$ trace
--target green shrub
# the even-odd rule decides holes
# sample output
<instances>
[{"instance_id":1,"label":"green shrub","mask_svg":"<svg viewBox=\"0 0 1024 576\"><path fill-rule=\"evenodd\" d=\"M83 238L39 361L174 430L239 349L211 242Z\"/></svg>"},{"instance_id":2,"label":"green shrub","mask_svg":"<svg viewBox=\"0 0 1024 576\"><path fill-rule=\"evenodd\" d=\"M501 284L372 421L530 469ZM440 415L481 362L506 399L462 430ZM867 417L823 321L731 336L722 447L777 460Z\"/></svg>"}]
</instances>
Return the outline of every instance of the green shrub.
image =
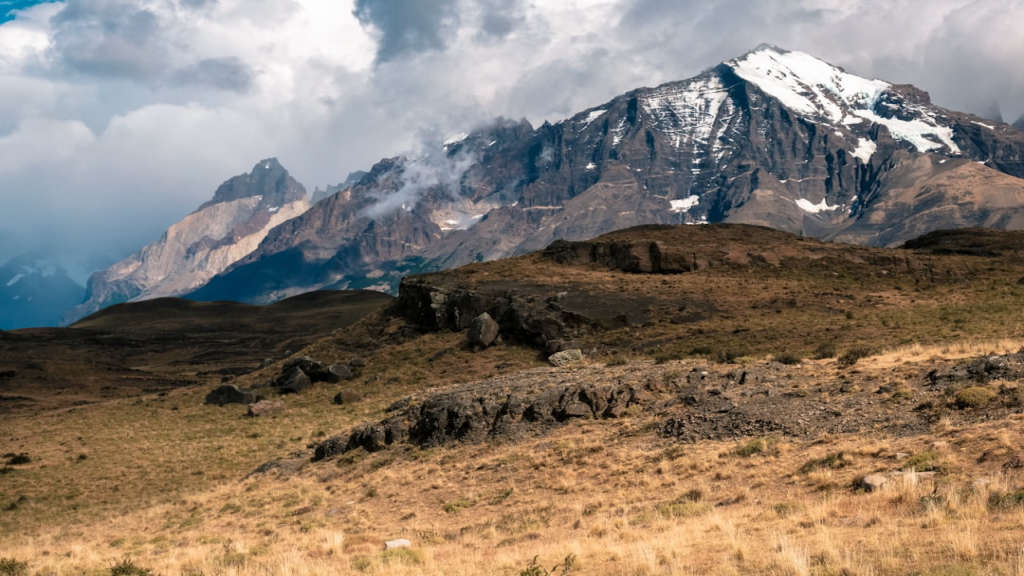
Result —
<instances>
[{"instance_id":1,"label":"green shrub","mask_svg":"<svg viewBox=\"0 0 1024 576\"><path fill-rule=\"evenodd\" d=\"M569 554L558 564L553 567L549 570L540 565L538 561L538 557L534 556L525 568L519 572L519 576L566 576L570 574L575 567L576 561L575 555Z\"/></svg>"},{"instance_id":2,"label":"green shrub","mask_svg":"<svg viewBox=\"0 0 1024 576\"><path fill-rule=\"evenodd\" d=\"M814 352L813 357L820 360L823 359L832 358L836 356L836 347L834 342L827 342L819 345Z\"/></svg>"},{"instance_id":3,"label":"green shrub","mask_svg":"<svg viewBox=\"0 0 1024 576\"><path fill-rule=\"evenodd\" d=\"M790 353L782 353L774 356L774 360L779 363L786 365L796 365L802 363L802 358L797 355Z\"/></svg>"},{"instance_id":4,"label":"green shrub","mask_svg":"<svg viewBox=\"0 0 1024 576\"><path fill-rule=\"evenodd\" d=\"M153 572L152 571L138 566L129 558L124 558L110 568L110 576L152 576Z\"/></svg>"},{"instance_id":5,"label":"green shrub","mask_svg":"<svg viewBox=\"0 0 1024 576\"><path fill-rule=\"evenodd\" d=\"M831 453L821 458L809 460L800 468L799 473L806 474L819 469L840 469L845 467L851 463L848 457L841 451L836 453Z\"/></svg>"},{"instance_id":6,"label":"green shrub","mask_svg":"<svg viewBox=\"0 0 1024 576\"><path fill-rule=\"evenodd\" d=\"M873 354L873 352L870 348L864 347L855 347L845 351L838 359L839 366L847 367L852 366L860 360Z\"/></svg>"},{"instance_id":7,"label":"green shrub","mask_svg":"<svg viewBox=\"0 0 1024 576\"><path fill-rule=\"evenodd\" d=\"M773 451L778 441L773 438L758 438L749 441L737 447L733 452L735 455L746 458L767 453Z\"/></svg>"},{"instance_id":8,"label":"green shrub","mask_svg":"<svg viewBox=\"0 0 1024 576\"><path fill-rule=\"evenodd\" d=\"M997 510L1007 510L1017 508L1024 508L1024 489L1020 489L1010 492L994 492L989 495L988 502L989 509Z\"/></svg>"},{"instance_id":9,"label":"green shrub","mask_svg":"<svg viewBox=\"0 0 1024 576\"><path fill-rule=\"evenodd\" d=\"M904 469L912 469L919 472L937 471L941 469L941 455L937 452L933 450L929 450L915 454L907 459L904 464Z\"/></svg>"},{"instance_id":10,"label":"green shrub","mask_svg":"<svg viewBox=\"0 0 1024 576\"><path fill-rule=\"evenodd\" d=\"M990 388L982 386L972 386L959 390L954 395L955 404L959 409L978 408L984 407L997 397L997 393Z\"/></svg>"}]
</instances>

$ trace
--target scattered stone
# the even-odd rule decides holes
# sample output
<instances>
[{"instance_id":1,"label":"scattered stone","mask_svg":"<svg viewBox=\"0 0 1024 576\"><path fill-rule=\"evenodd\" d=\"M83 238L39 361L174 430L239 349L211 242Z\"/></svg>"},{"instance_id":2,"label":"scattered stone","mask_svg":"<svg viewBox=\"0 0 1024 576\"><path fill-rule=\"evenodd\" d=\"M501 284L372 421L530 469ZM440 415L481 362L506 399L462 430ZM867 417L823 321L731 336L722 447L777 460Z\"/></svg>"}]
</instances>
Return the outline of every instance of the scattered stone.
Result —
<instances>
[{"instance_id":1,"label":"scattered stone","mask_svg":"<svg viewBox=\"0 0 1024 576\"><path fill-rule=\"evenodd\" d=\"M249 405L248 408L247 416L251 417L266 416L279 413L283 410L284 406L283 402L276 400L263 400Z\"/></svg>"},{"instance_id":2,"label":"scattered stone","mask_svg":"<svg viewBox=\"0 0 1024 576\"><path fill-rule=\"evenodd\" d=\"M552 354L548 359L549 363L556 367L564 367L583 362L583 355L581 349L568 349Z\"/></svg>"},{"instance_id":3,"label":"scattered stone","mask_svg":"<svg viewBox=\"0 0 1024 576\"><path fill-rule=\"evenodd\" d=\"M298 366L293 366L277 380L276 385L280 393L284 394L301 392L311 387L312 382L309 376Z\"/></svg>"},{"instance_id":4,"label":"scattered stone","mask_svg":"<svg viewBox=\"0 0 1024 576\"><path fill-rule=\"evenodd\" d=\"M858 486L868 492L875 492L879 491L887 484L890 479L888 475L881 473L873 473L865 476L858 481Z\"/></svg>"},{"instance_id":5,"label":"scattered stone","mask_svg":"<svg viewBox=\"0 0 1024 576\"><path fill-rule=\"evenodd\" d=\"M361 358L356 358L349 361L348 365L353 368L362 368L366 366L366 361Z\"/></svg>"},{"instance_id":6,"label":"scattered stone","mask_svg":"<svg viewBox=\"0 0 1024 576\"><path fill-rule=\"evenodd\" d=\"M249 404L256 401L256 397L253 392L239 389L237 385L222 385L211 391L205 398L205 404L211 405L222 406L232 404Z\"/></svg>"},{"instance_id":7,"label":"scattered stone","mask_svg":"<svg viewBox=\"0 0 1024 576\"><path fill-rule=\"evenodd\" d=\"M470 346L477 348L485 348L493 344L498 337L500 328L497 322L486 311L473 319L468 330L467 335Z\"/></svg>"},{"instance_id":8,"label":"scattered stone","mask_svg":"<svg viewBox=\"0 0 1024 576\"><path fill-rule=\"evenodd\" d=\"M290 361L285 364L282 370L282 374L286 374L295 368L301 369L313 383L322 382L337 383L341 378L328 366L323 363L307 357L301 357Z\"/></svg>"},{"instance_id":9,"label":"scattered stone","mask_svg":"<svg viewBox=\"0 0 1024 576\"><path fill-rule=\"evenodd\" d=\"M342 405L351 404L359 401L362 397L357 392L346 390L344 390L337 393L332 399L332 403L336 405Z\"/></svg>"},{"instance_id":10,"label":"scattered stone","mask_svg":"<svg viewBox=\"0 0 1024 576\"><path fill-rule=\"evenodd\" d=\"M328 367L328 370L333 377L333 381L335 382L354 379L354 374L352 370L349 366L342 364L335 364Z\"/></svg>"},{"instance_id":11,"label":"scattered stone","mask_svg":"<svg viewBox=\"0 0 1024 576\"><path fill-rule=\"evenodd\" d=\"M393 540L387 541L384 544L384 551L399 549L408 549L412 546L411 542L407 539L397 539Z\"/></svg>"}]
</instances>

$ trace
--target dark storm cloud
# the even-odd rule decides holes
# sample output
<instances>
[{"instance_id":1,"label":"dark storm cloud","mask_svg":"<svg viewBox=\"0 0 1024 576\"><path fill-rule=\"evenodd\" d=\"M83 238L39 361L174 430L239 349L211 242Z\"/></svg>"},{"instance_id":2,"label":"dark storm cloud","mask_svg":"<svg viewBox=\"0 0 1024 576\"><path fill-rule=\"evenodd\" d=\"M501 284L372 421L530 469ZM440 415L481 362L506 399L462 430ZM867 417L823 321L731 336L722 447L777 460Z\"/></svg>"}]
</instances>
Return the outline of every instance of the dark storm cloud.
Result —
<instances>
[{"instance_id":1,"label":"dark storm cloud","mask_svg":"<svg viewBox=\"0 0 1024 576\"><path fill-rule=\"evenodd\" d=\"M381 36L378 51L378 60L385 62L406 54L443 49L447 44L447 38L458 25L455 0L356 0L354 13L362 23L370 25L379 30Z\"/></svg>"},{"instance_id":2,"label":"dark storm cloud","mask_svg":"<svg viewBox=\"0 0 1024 576\"><path fill-rule=\"evenodd\" d=\"M152 11L130 2L68 0L67 4L53 19L53 49L59 61L68 69L86 75L149 78L159 73L166 64L169 47L162 36L159 17Z\"/></svg>"},{"instance_id":3,"label":"dark storm cloud","mask_svg":"<svg viewBox=\"0 0 1024 576\"><path fill-rule=\"evenodd\" d=\"M245 92L251 86L253 71L237 57L202 58L192 62L181 62L189 47L177 43L170 31L176 23L166 21L168 17L129 0L68 0L65 6L51 21L54 29L51 49L57 63L63 70L83 78L94 77L122 79L153 85L163 85L170 82L177 86L194 85L236 92ZM215 4L217 0L179 0L183 10L201 11Z\"/></svg>"}]
</instances>

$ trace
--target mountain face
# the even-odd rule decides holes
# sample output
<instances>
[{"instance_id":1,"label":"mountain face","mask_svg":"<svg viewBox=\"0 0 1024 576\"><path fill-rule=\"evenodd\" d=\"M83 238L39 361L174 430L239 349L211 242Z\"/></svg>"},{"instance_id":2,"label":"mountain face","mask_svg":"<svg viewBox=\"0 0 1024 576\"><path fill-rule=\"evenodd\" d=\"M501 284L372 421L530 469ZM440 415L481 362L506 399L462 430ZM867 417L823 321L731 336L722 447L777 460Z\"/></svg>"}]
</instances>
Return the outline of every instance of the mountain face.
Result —
<instances>
[{"instance_id":1,"label":"mountain face","mask_svg":"<svg viewBox=\"0 0 1024 576\"><path fill-rule=\"evenodd\" d=\"M212 199L168 229L160 240L143 248L137 253L92 276L89 281L85 302L74 308L66 320L70 322L110 305L130 301L180 295L195 289L257 248L268 232L277 226L305 212L309 205L304 187L292 178L276 159L267 159L256 164L250 173L233 177L219 186Z\"/></svg>"},{"instance_id":2,"label":"mountain face","mask_svg":"<svg viewBox=\"0 0 1024 576\"><path fill-rule=\"evenodd\" d=\"M84 288L72 280L62 268L47 259L31 254L25 254L9 261L0 267L0 330L50 326L58 326L62 319L62 313L81 302L84 292Z\"/></svg>"},{"instance_id":3,"label":"mountain face","mask_svg":"<svg viewBox=\"0 0 1024 576\"><path fill-rule=\"evenodd\" d=\"M963 226L1024 228L1024 134L1010 126L934 106L926 93L914 87L859 77L806 54L765 46L712 68L694 78L630 92L557 123L534 128L527 123L502 120L464 137L452 138L435 156L387 159L302 215L272 230L257 248L191 295L199 299L236 299L261 302L320 287L394 289L403 274L519 254L541 248L556 239L578 240L634 225L723 222L758 224L809 236L875 245L894 245L931 230Z\"/></svg>"}]
</instances>

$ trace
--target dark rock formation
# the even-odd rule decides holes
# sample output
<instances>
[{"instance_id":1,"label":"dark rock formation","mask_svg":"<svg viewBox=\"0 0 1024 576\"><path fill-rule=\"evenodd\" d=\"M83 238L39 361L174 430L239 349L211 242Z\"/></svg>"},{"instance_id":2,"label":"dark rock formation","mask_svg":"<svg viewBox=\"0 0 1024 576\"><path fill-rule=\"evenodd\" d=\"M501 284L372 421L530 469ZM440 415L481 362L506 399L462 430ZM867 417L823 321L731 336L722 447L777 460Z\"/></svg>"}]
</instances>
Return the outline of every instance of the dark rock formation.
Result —
<instances>
[{"instance_id":1,"label":"dark rock formation","mask_svg":"<svg viewBox=\"0 0 1024 576\"><path fill-rule=\"evenodd\" d=\"M443 393L428 398L421 404L408 406L382 421L357 428L347 435L333 437L315 446L314 461L360 448L373 452L397 443L407 443L423 447L435 446L457 441L480 441L488 438L505 437L533 429L560 424L576 418L595 419L620 417L628 407L638 403L638 393L633 387L623 384L597 384L567 383L546 388L515 390L504 392L489 391L484 388Z\"/></svg>"},{"instance_id":2,"label":"dark rock formation","mask_svg":"<svg viewBox=\"0 0 1024 576\"><path fill-rule=\"evenodd\" d=\"M275 382L275 386L281 394L299 393L307 389L312 386L312 382L309 376L298 366L293 366L284 372Z\"/></svg>"},{"instance_id":3,"label":"dark rock formation","mask_svg":"<svg viewBox=\"0 0 1024 576\"><path fill-rule=\"evenodd\" d=\"M220 406L231 404L249 404L256 401L256 395L251 391L239 389L236 385L222 385L211 391L205 398L205 404Z\"/></svg>"}]
</instances>

